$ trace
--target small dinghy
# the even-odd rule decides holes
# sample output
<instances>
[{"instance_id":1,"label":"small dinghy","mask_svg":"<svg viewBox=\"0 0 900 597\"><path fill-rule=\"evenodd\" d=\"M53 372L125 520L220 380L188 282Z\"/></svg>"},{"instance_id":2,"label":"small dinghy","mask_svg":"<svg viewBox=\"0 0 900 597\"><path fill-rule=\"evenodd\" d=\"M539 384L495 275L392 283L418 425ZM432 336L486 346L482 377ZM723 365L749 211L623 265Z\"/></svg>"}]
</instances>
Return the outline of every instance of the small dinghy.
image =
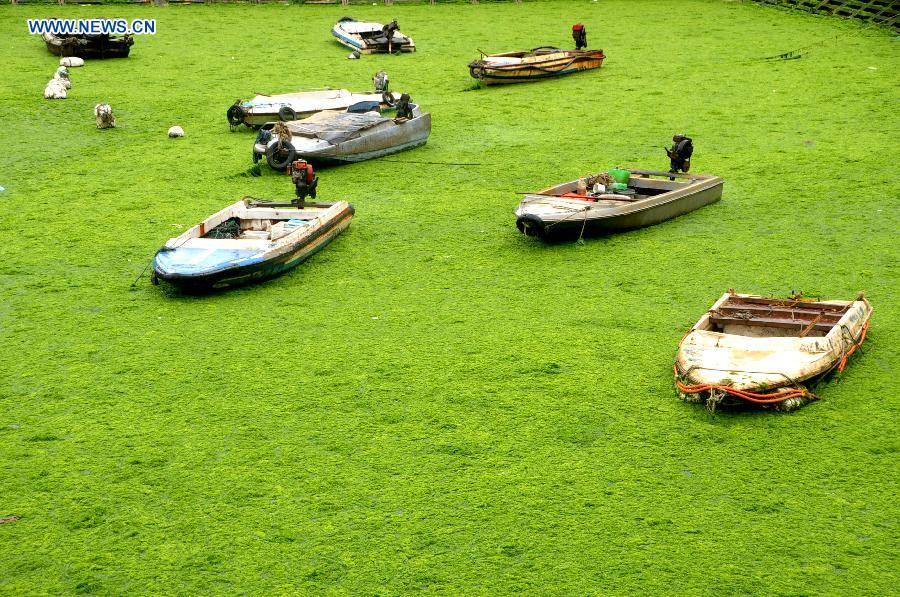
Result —
<instances>
[{"instance_id":1,"label":"small dinghy","mask_svg":"<svg viewBox=\"0 0 900 597\"><path fill-rule=\"evenodd\" d=\"M674 368L675 382L681 398L691 402L704 403L713 411L719 404L730 405L747 403L787 410L798 408L815 397L806 385L834 369L842 371L849 357L864 341L872 308L861 292L855 301L813 301L798 299L776 299L728 291L712 307L685 336L680 343Z\"/></svg>"},{"instance_id":2,"label":"small dinghy","mask_svg":"<svg viewBox=\"0 0 900 597\"><path fill-rule=\"evenodd\" d=\"M468 65L471 76L486 85L491 85L531 81L564 75L600 67L605 57L603 50L565 50L553 47L539 47L526 52L513 52L489 55L483 54L481 58L472 62Z\"/></svg>"},{"instance_id":3,"label":"small dinghy","mask_svg":"<svg viewBox=\"0 0 900 597\"><path fill-rule=\"evenodd\" d=\"M332 27L332 34L339 43L362 54L383 53L414 52L416 48L414 41L399 31L396 20L386 25L380 23L359 21L349 17L343 17Z\"/></svg>"},{"instance_id":4,"label":"small dinghy","mask_svg":"<svg viewBox=\"0 0 900 597\"><path fill-rule=\"evenodd\" d=\"M344 110L355 104L373 102L385 108L396 102L401 95L388 92L377 92L357 93L342 89L332 90L311 91L272 95L256 95L253 99L246 101L238 99L226 112L227 121L233 127L243 124L249 127L258 127L275 120L288 121L303 119L325 110Z\"/></svg>"},{"instance_id":5,"label":"small dinghy","mask_svg":"<svg viewBox=\"0 0 900 597\"><path fill-rule=\"evenodd\" d=\"M49 33L43 33L41 37L45 43L47 48L52 54L63 57L79 57L85 59L99 59L127 57L134 42L133 38L129 35L119 36L102 34L94 35L74 35L62 37Z\"/></svg>"},{"instance_id":6,"label":"small dinghy","mask_svg":"<svg viewBox=\"0 0 900 597\"><path fill-rule=\"evenodd\" d=\"M526 194L515 211L517 227L524 235L551 238L609 233L652 225L689 212L721 199L724 180L714 176L627 169L614 169L609 171L562 184L534 193ZM615 174L622 182L610 184L610 173Z\"/></svg>"},{"instance_id":7,"label":"small dinghy","mask_svg":"<svg viewBox=\"0 0 900 597\"><path fill-rule=\"evenodd\" d=\"M303 204L299 201L284 203L271 203L244 198L209 217L177 237L171 239L154 255L151 281L155 284L161 279L188 291L225 288L274 276L299 264L320 250L349 226L355 209L347 202Z\"/></svg>"},{"instance_id":8,"label":"small dinghy","mask_svg":"<svg viewBox=\"0 0 900 597\"><path fill-rule=\"evenodd\" d=\"M253 146L254 162L264 156L271 168L283 171L293 160L300 158L319 163L337 163L356 162L388 155L425 144L431 131L431 115L421 111L417 105L406 102L406 109L402 118L398 109L397 117L382 115L373 106L371 111L363 112L355 111L354 107L345 112L324 111L302 120L264 125ZM408 96L404 94L398 103L402 105Z\"/></svg>"}]
</instances>

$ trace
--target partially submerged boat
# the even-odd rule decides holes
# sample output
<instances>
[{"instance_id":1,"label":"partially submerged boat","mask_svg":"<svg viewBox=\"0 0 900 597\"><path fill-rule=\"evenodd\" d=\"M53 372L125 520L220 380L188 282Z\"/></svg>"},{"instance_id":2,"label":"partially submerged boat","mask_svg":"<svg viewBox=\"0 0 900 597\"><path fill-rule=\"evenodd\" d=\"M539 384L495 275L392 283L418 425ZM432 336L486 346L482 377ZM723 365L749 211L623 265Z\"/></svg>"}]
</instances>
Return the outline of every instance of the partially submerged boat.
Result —
<instances>
[{"instance_id":1,"label":"partially submerged boat","mask_svg":"<svg viewBox=\"0 0 900 597\"><path fill-rule=\"evenodd\" d=\"M409 104L411 113L409 118L394 118L374 110L360 113L352 111L340 112L328 111L320 112L305 119L283 123L290 135L290 139L283 141L274 124L264 126L253 146L254 161L265 155L269 166L277 170L283 170L295 159L300 158L319 163L337 163L356 162L388 155L425 144L431 131L431 114L421 111L417 105Z\"/></svg>"},{"instance_id":2,"label":"partially submerged boat","mask_svg":"<svg viewBox=\"0 0 900 597\"><path fill-rule=\"evenodd\" d=\"M705 404L712 410L720 404L729 405L747 403L787 410L795 409L816 398L807 385L834 369L843 370L848 358L864 341L872 308L861 292L855 301L830 300L821 302L795 299L778 299L739 293L728 290L684 337L679 346L674 368L676 386L682 399Z\"/></svg>"},{"instance_id":3,"label":"partially submerged boat","mask_svg":"<svg viewBox=\"0 0 900 597\"><path fill-rule=\"evenodd\" d=\"M535 193L527 193L515 210L517 228L526 235L547 238L608 233L652 225L689 212L721 199L724 180L715 176L630 169L614 169L610 172L624 173L623 182L614 184L612 189L593 181L608 173L602 173L551 187ZM587 187L579 190L580 183Z\"/></svg>"},{"instance_id":4,"label":"partially submerged boat","mask_svg":"<svg viewBox=\"0 0 900 597\"><path fill-rule=\"evenodd\" d=\"M395 20L386 25L374 22L358 21L350 17L343 17L332 27L332 34L339 43L362 54L381 53L414 52L416 48L414 41L399 31Z\"/></svg>"},{"instance_id":5,"label":"partially submerged boat","mask_svg":"<svg viewBox=\"0 0 900 597\"><path fill-rule=\"evenodd\" d=\"M275 120L288 121L302 119L325 110L343 110L362 102L374 102L384 108L391 106L401 95L388 92L352 92L345 89L336 89L269 95L259 94L247 101L238 99L225 113L230 126L245 125L249 127L258 127Z\"/></svg>"},{"instance_id":6,"label":"partially submerged boat","mask_svg":"<svg viewBox=\"0 0 900 597\"><path fill-rule=\"evenodd\" d=\"M555 77L601 67L605 56L602 50L566 50L554 47L540 47L527 51L513 52L487 55L483 54L481 58L471 62L468 66L470 75L486 85L490 85L523 82Z\"/></svg>"},{"instance_id":7,"label":"partially submerged boat","mask_svg":"<svg viewBox=\"0 0 900 597\"><path fill-rule=\"evenodd\" d=\"M257 201L247 197L216 213L166 243L153 257L151 281L155 284L161 279L188 291L225 288L274 276L301 263L320 250L349 226L354 210L348 202L322 203L304 203L300 201L281 203Z\"/></svg>"},{"instance_id":8,"label":"partially submerged boat","mask_svg":"<svg viewBox=\"0 0 900 597\"><path fill-rule=\"evenodd\" d=\"M44 32L41 36L47 48L52 54L63 57L79 57L85 59L99 59L127 57L134 42L133 36L127 35L119 36L115 35L99 34L95 35L89 34L62 36Z\"/></svg>"}]
</instances>

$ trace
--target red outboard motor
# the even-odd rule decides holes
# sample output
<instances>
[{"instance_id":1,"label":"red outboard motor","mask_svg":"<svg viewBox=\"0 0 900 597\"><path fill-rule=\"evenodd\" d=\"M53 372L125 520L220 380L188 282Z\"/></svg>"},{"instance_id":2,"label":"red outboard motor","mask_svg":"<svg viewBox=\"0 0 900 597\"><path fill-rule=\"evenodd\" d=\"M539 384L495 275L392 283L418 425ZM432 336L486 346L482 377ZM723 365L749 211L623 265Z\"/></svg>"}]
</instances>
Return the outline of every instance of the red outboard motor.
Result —
<instances>
[{"instance_id":1,"label":"red outboard motor","mask_svg":"<svg viewBox=\"0 0 900 597\"><path fill-rule=\"evenodd\" d=\"M295 160L290 167L290 174L295 185L295 191L301 205L301 207L307 195L315 199L318 179L314 171L313 166L304 160Z\"/></svg>"},{"instance_id":2,"label":"red outboard motor","mask_svg":"<svg viewBox=\"0 0 900 597\"><path fill-rule=\"evenodd\" d=\"M587 48L586 30L583 24L577 23L572 26L572 36L576 46L576 50L581 50Z\"/></svg>"}]
</instances>

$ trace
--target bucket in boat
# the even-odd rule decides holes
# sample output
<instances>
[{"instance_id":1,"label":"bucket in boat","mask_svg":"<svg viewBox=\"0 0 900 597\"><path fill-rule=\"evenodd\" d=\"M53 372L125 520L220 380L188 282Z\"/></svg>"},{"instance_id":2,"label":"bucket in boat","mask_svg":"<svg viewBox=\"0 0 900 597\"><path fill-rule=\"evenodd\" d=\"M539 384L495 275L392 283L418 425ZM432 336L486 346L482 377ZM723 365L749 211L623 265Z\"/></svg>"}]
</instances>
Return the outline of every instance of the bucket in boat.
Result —
<instances>
[{"instance_id":1,"label":"bucket in boat","mask_svg":"<svg viewBox=\"0 0 900 597\"><path fill-rule=\"evenodd\" d=\"M630 172L626 170L618 168L608 170L611 177L612 176L616 183L622 183L626 184L629 180L630 176Z\"/></svg>"}]
</instances>

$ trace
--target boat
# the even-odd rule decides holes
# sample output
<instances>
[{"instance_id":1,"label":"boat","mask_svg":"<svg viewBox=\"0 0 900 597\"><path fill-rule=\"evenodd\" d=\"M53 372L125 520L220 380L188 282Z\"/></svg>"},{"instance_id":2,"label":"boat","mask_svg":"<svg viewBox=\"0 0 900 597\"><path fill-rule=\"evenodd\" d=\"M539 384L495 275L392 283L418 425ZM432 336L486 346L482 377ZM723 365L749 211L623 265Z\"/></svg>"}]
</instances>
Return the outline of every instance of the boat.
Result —
<instances>
[{"instance_id":1,"label":"boat","mask_svg":"<svg viewBox=\"0 0 900 597\"><path fill-rule=\"evenodd\" d=\"M492 85L533 81L601 67L605 56L602 50L565 50L554 47L545 46L526 51L492 54L482 54L482 58L472 61L468 66L470 75L486 85Z\"/></svg>"},{"instance_id":2,"label":"boat","mask_svg":"<svg viewBox=\"0 0 900 597\"><path fill-rule=\"evenodd\" d=\"M425 144L431 131L431 113L421 111L416 104L408 104L410 118L391 117L374 110L360 113L352 108L345 112L323 111L301 120L279 123L289 131L290 139L283 142L274 122L265 125L258 135L253 147L254 162L264 156L271 168L283 171L293 160L300 158L319 163L339 163L356 162L388 155Z\"/></svg>"},{"instance_id":3,"label":"boat","mask_svg":"<svg viewBox=\"0 0 900 597\"><path fill-rule=\"evenodd\" d=\"M609 233L652 225L689 212L719 200L722 194L724 179L714 176L632 169L613 169L624 174L626 181L612 184L621 188L593 192L597 185L593 181L607 175L602 173L551 187L535 193L527 193L515 210L517 228L527 236L551 238ZM580 182L584 180L589 190L578 191Z\"/></svg>"},{"instance_id":4,"label":"boat","mask_svg":"<svg viewBox=\"0 0 900 597\"><path fill-rule=\"evenodd\" d=\"M153 258L151 280L156 285L161 279L186 291L197 291L226 288L275 276L301 263L323 248L348 227L354 212L353 206L344 200L333 203L265 202L246 197L212 215L175 238L169 239Z\"/></svg>"},{"instance_id":5,"label":"boat","mask_svg":"<svg viewBox=\"0 0 900 597\"><path fill-rule=\"evenodd\" d=\"M332 34L338 42L347 47L362 54L381 53L414 52L416 48L414 41L407 36L400 33L395 20L387 25L373 22L358 21L350 17L343 17L332 27Z\"/></svg>"},{"instance_id":6,"label":"boat","mask_svg":"<svg viewBox=\"0 0 900 597\"><path fill-rule=\"evenodd\" d=\"M99 59L127 57L135 40L129 35L120 36L103 34L88 34L61 36L50 33L43 33L41 36L47 48L52 54L63 57L79 57L85 59Z\"/></svg>"},{"instance_id":7,"label":"boat","mask_svg":"<svg viewBox=\"0 0 900 597\"><path fill-rule=\"evenodd\" d=\"M686 401L704 403L713 411L718 405L753 404L783 410L793 410L818 397L810 391L810 384L835 369L842 372L849 358L865 339L872 308L862 292L853 300L812 301L802 298L778 299L749 294L739 294L730 289L705 313L680 342L674 367L675 381L680 397Z\"/></svg>"},{"instance_id":8,"label":"boat","mask_svg":"<svg viewBox=\"0 0 900 597\"><path fill-rule=\"evenodd\" d=\"M354 92L344 89L299 92L273 95L257 94L253 99L245 101L239 99L227 110L226 114L229 124L234 127L243 124L249 127L259 127L266 123L278 120L287 121L305 118L325 110L343 110L353 105L363 102L375 102L384 108L388 107L399 99L400 94L388 92Z\"/></svg>"}]
</instances>

